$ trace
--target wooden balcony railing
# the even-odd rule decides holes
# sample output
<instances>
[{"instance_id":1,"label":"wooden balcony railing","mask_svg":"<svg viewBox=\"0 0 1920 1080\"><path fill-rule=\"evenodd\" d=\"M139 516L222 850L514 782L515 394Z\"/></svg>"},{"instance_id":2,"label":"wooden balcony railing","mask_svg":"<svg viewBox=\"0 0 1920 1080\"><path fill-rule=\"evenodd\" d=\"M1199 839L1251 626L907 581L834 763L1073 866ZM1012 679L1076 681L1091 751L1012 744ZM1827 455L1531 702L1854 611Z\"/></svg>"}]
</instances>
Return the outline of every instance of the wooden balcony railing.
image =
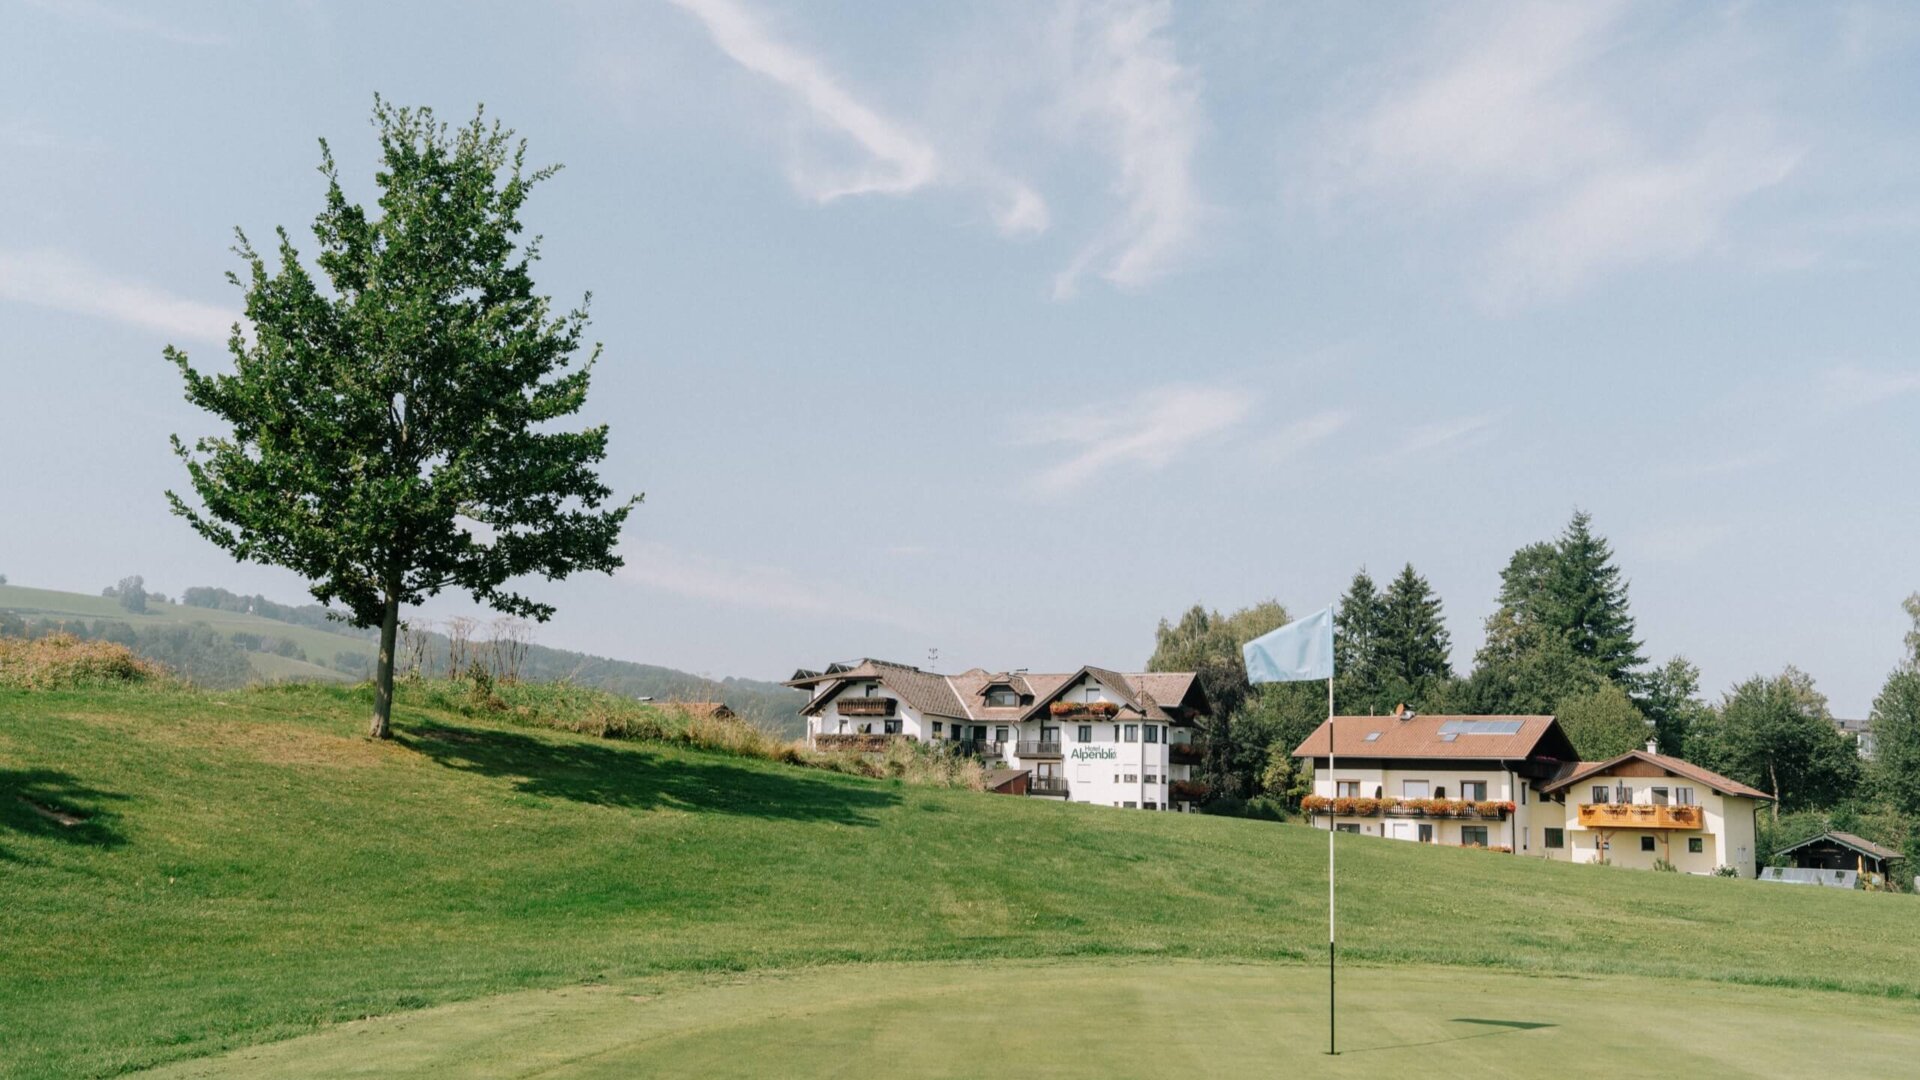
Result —
<instances>
[{"instance_id":1,"label":"wooden balcony railing","mask_svg":"<svg viewBox=\"0 0 1920 1080\"><path fill-rule=\"evenodd\" d=\"M1203 782L1190 780L1182 781L1176 780L1170 784L1170 795L1174 801L1197 802L1206 799L1211 792L1211 786Z\"/></svg>"},{"instance_id":2,"label":"wooden balcony railing","mask_svg":"<svg viewBox=\"0 0 1920 1080\"><path fill-rule=\"evenodd\" d=\"M1314 795L1303 797L1301 807L1309 813L1332 813L1337 816L1373 817L1378 816L1504 820L1514 809L1513 803L1499 800L1477 801L1445 799L1426 799L1330 797Z\"/></svg>"},{"instance_id":3,"label":"wooden balcony railing","mask_svg":"<svg viewBox=\"0 0 1920 1080\"><path fill-rule=\"evenodd\" d=\"M1204 760L1207 748L1204 743L1196 742L1176 742L1169 744L1170 760L1175 763L1190 764L1197 764Z\"/></svg>"},{"instance_id":4,"label":"wooden balcony railing","mask_svg":"<svg viewBox=\"0 0 1920 1080\"><path fill-rule=\"evenodd\" d=\"M1578 822L1584 828L1615 828L1696 830L1704 827L1704 812L1700 806L1614 803L1582 804L1578 806Z\"/></svg>"},{"instance_id":5,"label":"wooden balcony railing","mask_svg":"<svg viewBox=\"0 0 1920 1080\"><path fill-rule=\"evenodd\" d=\"M883 697L869 698L842 698L835 702L839 715L853 717L881 716L888 717L895 715L896 699Z\"/></svg>"}]
</instances>

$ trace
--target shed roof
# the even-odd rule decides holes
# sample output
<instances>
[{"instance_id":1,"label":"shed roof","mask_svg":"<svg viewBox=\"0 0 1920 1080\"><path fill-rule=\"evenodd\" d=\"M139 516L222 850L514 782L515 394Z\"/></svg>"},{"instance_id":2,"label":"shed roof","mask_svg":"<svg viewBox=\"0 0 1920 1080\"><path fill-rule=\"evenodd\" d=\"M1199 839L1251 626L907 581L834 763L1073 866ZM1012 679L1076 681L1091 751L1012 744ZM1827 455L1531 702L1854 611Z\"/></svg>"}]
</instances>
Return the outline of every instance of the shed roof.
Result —
<instances>
[{"instance_id":1,"label":"shed roof","mask_svg":"<svg viewBox=\"0 0 1920 1080\"><path fill-rule=\"evenodd\" d=\"M1824 840L1830 840L1853 850L1882 861L1902 858L1902 853L1864 839L1853 834L1836 830L1830 830L1781 849L1776 854L1785 855Z\"/></svg>"}]
</instances>

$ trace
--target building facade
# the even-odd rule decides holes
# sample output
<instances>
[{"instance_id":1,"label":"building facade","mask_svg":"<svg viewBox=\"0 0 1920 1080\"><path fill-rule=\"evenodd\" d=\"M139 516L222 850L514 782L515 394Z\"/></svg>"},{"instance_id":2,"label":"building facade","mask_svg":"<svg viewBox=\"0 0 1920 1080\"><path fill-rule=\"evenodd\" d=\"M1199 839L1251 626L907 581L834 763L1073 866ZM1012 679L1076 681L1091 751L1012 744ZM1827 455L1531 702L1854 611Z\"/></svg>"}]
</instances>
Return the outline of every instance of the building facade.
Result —
<instances>
[{"instance_id":1,"label":"building facade","mask_svg":"<svg viewBox=\"0 0 1920 1080\"><path fill-rule=\"evenodd\" d=\"M978 668L949 676L907 665L869 659L798 672L786 683L810 694L802 711L810 747L883 752L889 739L913 740L979 758L999 780L994 790L1129 809L1186 810L1208 793L1194 776L1201 749L1193 740L1193 720L1211 709L1193 673L1121 673L1089 666L1072 673L991 672ZM1026 774L1023 784L1007 773Z\"/></svg>"},{"instance_id":2,"label":"building facade","mask_svg":"<svg viewBox=\"0 0 1920 1080\"><path fill-rule=\"evenodd\" d=\"M1601 762L1582 762L1552 716L1423 716L1407 713L1380 717L1340 717L1323 724L1294 751L1315 765L1314 795L1302 802L1317 827L1403 840L1484 848L1543 858L1705 874L1731 867L1742 877L1755 876L1755 817L1769 795L1690 763L1644 749Z\"/></svg>"}]
</instances>

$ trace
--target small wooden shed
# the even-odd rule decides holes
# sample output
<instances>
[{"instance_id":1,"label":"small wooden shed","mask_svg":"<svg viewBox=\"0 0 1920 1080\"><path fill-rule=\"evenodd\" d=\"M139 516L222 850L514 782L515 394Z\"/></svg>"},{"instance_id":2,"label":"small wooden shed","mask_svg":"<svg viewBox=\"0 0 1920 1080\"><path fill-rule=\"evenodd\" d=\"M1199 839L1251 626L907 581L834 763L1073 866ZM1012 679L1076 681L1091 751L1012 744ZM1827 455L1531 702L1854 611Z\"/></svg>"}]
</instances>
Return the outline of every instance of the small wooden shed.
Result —
<instances>
[{"instance_id":1,"label":"small wooden shed","mask_svg":"<svg viewBox=\"0 0 1920 1080\"><path fill-rule=\"evenodd\" d=\"M1791 858L1794 866L1805 869L1858 871L1862 876L1873 875L1884 881L1891 861L1901 859L1901 853L1852 834L1836 830L1822 833L1780 850L1777 854Z\"/></svg>"}]
</instances>

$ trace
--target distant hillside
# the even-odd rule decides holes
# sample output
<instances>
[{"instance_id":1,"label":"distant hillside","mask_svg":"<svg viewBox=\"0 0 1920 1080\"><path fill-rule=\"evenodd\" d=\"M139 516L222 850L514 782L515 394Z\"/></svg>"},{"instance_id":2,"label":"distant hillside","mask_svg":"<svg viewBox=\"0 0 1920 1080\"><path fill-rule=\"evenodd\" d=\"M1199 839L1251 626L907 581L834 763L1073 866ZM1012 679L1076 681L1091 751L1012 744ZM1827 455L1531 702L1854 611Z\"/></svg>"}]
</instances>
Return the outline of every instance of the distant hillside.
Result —
<instances>
[{"instance_id":1,"label":"distant hillside","mask_svg":"<svg viewBox=\"0 0 1920 1080\"><path fill-rule=\"evenodd\" d=\"M327 610L318 604L290 605L213 587L190 587L175 602L148 595L141 611L132 611L117 598L0 584L0 633L36 633L60 627L87 636L122 642L204 686L221 687L272 681L355 682L370 676L377 644L374 633L329 618ZM791 736L804 730L797 711L804 696L777 683L737 678L713 680L675 669L548 647L529 643L520 674L529 681L568 681L625 695L670 700L722 700L737 713ZM444 673L450 653L446 634L426 631L419 653L425 673Z\"/></svg>"}]
</instances>

